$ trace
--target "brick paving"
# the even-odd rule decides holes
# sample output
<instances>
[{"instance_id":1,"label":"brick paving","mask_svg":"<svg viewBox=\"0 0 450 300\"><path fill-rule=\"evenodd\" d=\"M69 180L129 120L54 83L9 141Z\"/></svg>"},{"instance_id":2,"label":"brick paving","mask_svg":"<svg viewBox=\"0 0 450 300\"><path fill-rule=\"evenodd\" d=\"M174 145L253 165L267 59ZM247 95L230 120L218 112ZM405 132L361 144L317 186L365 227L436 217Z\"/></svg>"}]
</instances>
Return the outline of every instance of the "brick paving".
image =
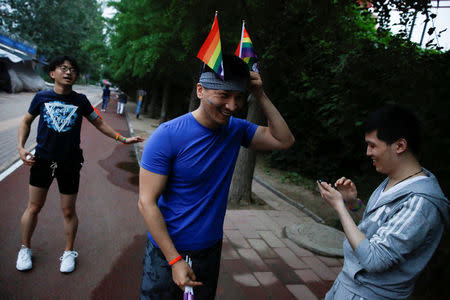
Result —
<instances>
[{"instance_id":1,"label":"brick paving","mask_svg":"<svg viewBox=\"0 0 450 300\"><path fill-rule=\"evenodd\" d=\"M342 262L338 259L320 256L300 247L283 236L283 226L294 224L304 218L299 211L295 212L271 210L227 210L224 229L223 250L221 265L221 271L216 299L322 299L332 284L337 275L337 271L342 267ZM278 224L274 219L281 214L290 221L285 225ZM264 193L257 194L264 200ZM250 230L254 234L249 234Z\"/></svg>"}]
</instances>

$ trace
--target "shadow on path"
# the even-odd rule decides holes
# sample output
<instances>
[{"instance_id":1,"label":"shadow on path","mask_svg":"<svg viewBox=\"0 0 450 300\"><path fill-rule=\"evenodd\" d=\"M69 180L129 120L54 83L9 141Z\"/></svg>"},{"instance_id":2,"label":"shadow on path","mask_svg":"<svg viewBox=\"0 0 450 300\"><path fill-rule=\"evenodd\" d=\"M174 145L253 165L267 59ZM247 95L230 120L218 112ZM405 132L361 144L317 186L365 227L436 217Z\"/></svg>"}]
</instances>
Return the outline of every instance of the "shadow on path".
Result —
<instances>
[{"instance_id":1,"label":"shadow on path","mask_svg":"<svg viewBox=\"0 0 450 300\"><path fill-rule=\"evenodd\" d=\"M139 166L136 161L135 157L134 152L129 146L125 146L121 144L117 144L114 150L110 156L98 162L103 169L108 172L107 178L109 182L124 189L135 192L138 192L139 174ZM123 161L123 157L130 157L127 161Z\"/></svg>"},{"instance_id":2,"label":"shadow on path","mask_svg":"<svg viewBox=\"0 0 450 300\"><path fill-rule=\"evenodd\" d=\"M142 261L145 249L146 234L142 235L135 235L132 243L126 248L122 252L120 256L113 265L111 270L91 293L91 300L118 299L138 299L139 295L142 272ZM125 272L127 276L123 276ZM141 254L137 256L136 253Z\"/></svg>"}]
</instances>

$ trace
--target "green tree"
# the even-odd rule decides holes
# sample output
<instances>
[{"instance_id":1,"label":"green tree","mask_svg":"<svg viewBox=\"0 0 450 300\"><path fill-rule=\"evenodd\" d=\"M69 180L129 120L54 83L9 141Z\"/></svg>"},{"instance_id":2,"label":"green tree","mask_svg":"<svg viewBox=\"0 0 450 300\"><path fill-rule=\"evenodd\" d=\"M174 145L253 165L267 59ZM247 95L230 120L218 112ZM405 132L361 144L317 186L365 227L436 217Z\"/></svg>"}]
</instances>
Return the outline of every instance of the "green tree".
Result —
<instances>
[{"instance_id":1,"label":"green tree","mask_svg":"<svg viewBox=\"0 0 450 300\"><path fill-rule=\"evenodd\" d=\"M228 48L228 52L233 52L239 38L240 26L240 16L235 12L236 4L241 8L240 1L223 2L218 4L214 1L201 1L197 0L185 1L169 1L141 0L137 1L123 0L119 2L111 1L108 5L115 6L117 13L110 23L112 31L111 35L110 64L114 79L119 81L122 87L133 90L140 86L146 86L149 91L155 83L158 87L166 86L166 81L169 81L170 90L183 91L179 93L160 93L173 98L167 108L168 117L172 116L175 111L188 111L189 101L185 96L179 96L179 94L189 95L197 81L201 65L200 61L195 57L210 30L215 10L219 10L219 20L222 14L227 17L220 21L222 40L229 40L231 36L233 43L231 47L222 44L224 49ZM227 30L222 35L222 24L231 24L235 27L233 31ZM227 16L233 16L230 20Z\"/></svg>"},{"instance_id":2,"label":"green tree","mask_svg":"<svg viewBox=\"0 0 450 300\"><path fill-rule=\"evenodd\" d=\"M16 35L37 45L39 54L49 59L55 56L64 54L74 56L79 62L82 72L97 75L101 64L106 54L104 36L102 32L104 24L99 5L96 0L83 0L75 1L63 0L59 1L51 0L0 0L0 13L2 20L1 25L3 30L12 35Z\"/></svg>"}]
</instances>

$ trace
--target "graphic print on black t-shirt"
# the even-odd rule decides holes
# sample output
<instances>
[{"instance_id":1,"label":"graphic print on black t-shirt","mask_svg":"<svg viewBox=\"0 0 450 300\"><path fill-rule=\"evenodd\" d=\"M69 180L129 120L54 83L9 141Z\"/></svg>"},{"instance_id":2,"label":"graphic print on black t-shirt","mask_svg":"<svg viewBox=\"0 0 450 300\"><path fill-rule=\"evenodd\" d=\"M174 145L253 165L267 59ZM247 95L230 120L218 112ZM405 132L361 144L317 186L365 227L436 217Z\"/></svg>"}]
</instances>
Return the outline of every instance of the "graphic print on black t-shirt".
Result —
<instances>
[{"instance_id":1,"label":"graphic print on black t-shirt","mask_svg":"<svg viewBox=\"0 0 450 300\"><path fill-rule=\"evenodd\" d=\"M64 102L56 101L45 103L45 109L44 107L45 116L44 114L45 121L48 127L53 129L59 132L65 132L71 130L74 125L78 115L76 112L78 107L73 105L67 104L62 103Z\"/></svg>"}]
</instances>

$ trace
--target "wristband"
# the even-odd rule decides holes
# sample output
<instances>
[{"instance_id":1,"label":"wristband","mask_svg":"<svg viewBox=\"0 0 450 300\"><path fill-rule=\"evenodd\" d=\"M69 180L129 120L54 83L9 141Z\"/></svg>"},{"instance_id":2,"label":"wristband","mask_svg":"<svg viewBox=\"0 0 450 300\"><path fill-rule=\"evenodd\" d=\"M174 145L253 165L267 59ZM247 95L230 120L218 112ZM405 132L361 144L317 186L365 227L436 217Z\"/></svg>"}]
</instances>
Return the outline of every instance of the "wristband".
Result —
<instances>
[{"instance_id":1,"label":"wristband","mask_svg":"<svg viewBox=\"0 0 450 300\"><path fill-rule=\"evenodd\" d=\"M356 199L358 202L358 203L357 207L351 207L351 205L346 201L345 201L347 204L348 209L353 212L354 212L358 211L361 207L362 206L362 202L360 198L356 198Z\"/></svg>"},{"instance_id":2,"label":"wristband","mask_svg":"<svg viewBox=\"0 0 450 300\"><path fill-rule=\"evenodd\" d=\"M175 264L177 262L182 259L182 256L180 255L176 257L176 258L169 262L169 266L171 266Z\"/></svg>"},{"instance_id":3,"label":"wristband","mask_svg":"<svg viewBox=\"0 0 450 300\"><path fill-rule=\"evenodd\" d=\"M115 140L118 141L120 135L121 134L117 133L116 134Z\"/></svg>"},{"instance_id":4,"label":"wristband","mask_svg":"<svg viewBox=\"0 0 450 300\"><path fill-rule=\"evenodd\" d=\"M122 142L124 145L126 141L126 137L123 137Z\"/></svg>"}]
</instances>

